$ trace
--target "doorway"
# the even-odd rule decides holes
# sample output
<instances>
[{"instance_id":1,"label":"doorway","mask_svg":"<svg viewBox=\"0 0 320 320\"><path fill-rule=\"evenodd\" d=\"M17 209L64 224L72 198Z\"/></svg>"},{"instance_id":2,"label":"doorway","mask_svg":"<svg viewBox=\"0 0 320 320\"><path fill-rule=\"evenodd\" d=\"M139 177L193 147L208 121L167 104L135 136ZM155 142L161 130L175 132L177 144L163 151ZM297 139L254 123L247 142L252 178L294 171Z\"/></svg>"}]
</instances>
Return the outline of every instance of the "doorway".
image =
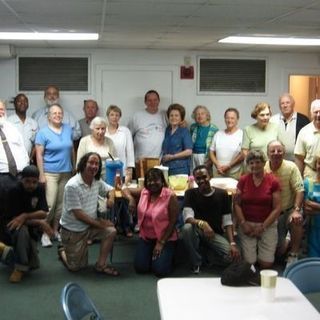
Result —
<instances>
[{"instance_id":1,"label":"doorway","mask_svg":"<svg viewBox=\"0 0 320 320\"><path fill-rule=\"evenodd\" d=\"M320 76L314 75L289 75L289 93L294 97L295 101L295 109L296 111L306 115L306 116L310 117L310 106L312 101L320 98Z\"/></svg>"}]
</instances>

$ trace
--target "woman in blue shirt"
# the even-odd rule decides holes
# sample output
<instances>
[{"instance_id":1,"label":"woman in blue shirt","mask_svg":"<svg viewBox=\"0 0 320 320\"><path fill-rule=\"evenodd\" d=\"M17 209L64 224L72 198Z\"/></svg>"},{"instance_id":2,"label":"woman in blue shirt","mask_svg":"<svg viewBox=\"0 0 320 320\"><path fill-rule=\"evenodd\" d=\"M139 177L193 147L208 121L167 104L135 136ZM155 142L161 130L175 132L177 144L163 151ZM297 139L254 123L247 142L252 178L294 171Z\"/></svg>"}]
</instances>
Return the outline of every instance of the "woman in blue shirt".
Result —
<instances>
[{"instance_id":1,"label":"woman in blue shirt","mask_svg":"<svg viewBox=\"0 0 320 320\"><path fill-rule=\"evenodd\" d=\"M192 150L192 142L190 134L187 128L180 126L184 120L185 116L185 109L182 105L174 103L170 105L167 111L167 115L169 120L169 125L166 130L164 140L162 146L162 164L169 167L169 175L184 174L190 174L190 166Z\"/></svg>"},{"instance_id":2,"label":"woman in blue shirt","mask_svg":"<svg viewBox=\"0 0 320 320\"><path fill-rule=\"evenodd\" d=\"M60 235L58 231L60 218L62 211L63 194L65 185L70 178L73 170L73 161L74 155L73 150L72 129L69 125L62 123L63 119L63 109L59 104L53 104L48 111L48 125L37 132L35 143L36 145L36 153L37 165L40 172L39 182L45 184L47 202L50 209L47 219L53 229L54 238L60 241ZM41 240L43 248L52 246L50 235L44 233Z\"/></svg>"}]
</instances>

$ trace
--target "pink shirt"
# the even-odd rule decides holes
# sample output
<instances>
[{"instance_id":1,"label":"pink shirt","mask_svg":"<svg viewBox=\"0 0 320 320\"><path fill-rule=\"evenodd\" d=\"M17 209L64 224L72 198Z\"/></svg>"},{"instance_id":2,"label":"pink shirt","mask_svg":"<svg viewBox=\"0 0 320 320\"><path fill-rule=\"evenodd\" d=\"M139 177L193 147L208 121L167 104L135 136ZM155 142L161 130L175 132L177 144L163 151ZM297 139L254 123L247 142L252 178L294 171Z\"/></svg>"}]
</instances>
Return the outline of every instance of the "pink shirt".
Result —
<instances>
[{"instance_id":1,"label":"pink shirt","mask_svg":"<svg viewBox=\"0 0 320 320\"><path fill-rule=\"evenodd\" d=\"M169 210L168 212L170 198L172 194L172 190L168 188L163 188L158 198L154 202L150 202L150 192L144 188L141 192L140 199L138 205L138 224L140 228L140 237L144 239L161 239L162 236L169 224ZM168 240L177 240L177 234L175 230Z\"/></svg>"}]
</instances>

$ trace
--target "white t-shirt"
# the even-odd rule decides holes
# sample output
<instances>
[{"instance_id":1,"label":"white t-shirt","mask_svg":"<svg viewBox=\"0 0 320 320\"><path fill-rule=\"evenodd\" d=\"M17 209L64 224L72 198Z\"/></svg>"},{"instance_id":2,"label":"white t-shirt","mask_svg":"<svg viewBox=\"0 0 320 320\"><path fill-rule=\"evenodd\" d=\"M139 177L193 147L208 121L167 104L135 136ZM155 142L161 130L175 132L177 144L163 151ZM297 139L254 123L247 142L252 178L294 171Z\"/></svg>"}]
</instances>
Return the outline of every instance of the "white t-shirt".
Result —
<instances>
[{"instance_id":1,"label":"white t-shirt","mask_svg":"<svg viewBox=\"0 0 320 320\"><path fill-rule=\"evenodd\" d=\"M35 139L36 134L38 130L38 126L37 122L33 119L29 117L26 117L25 122L22 122L20 118L15 114L13 114L6 119L13 124L19 131L24 141L24 144L29 156L30 156L31 152Z\"/></svg>"},{"instance_id":2,"label":"white t-shirt","mask_svg":"<svg viewBox=\"0 0 320 320\"><path fill-rule=\"evenodd\" d=\"M116 132L112 134L108 132L108 126L106 130L105 136L109 138L113 141L116 150L117 156L123 163L124 167L122 168L126 169L128 167L135 167L134 155L134 151L132 137L130 130L127 127L123 126L119 126Z\"/></svg>"},{"instance_id":3,"label":"white t-shirt","mask_svg":"<svg viewBox=\"0 0 320 320\"><path fill-rule=\"evenodd\" d=\"M128 127L132 133L134 144L135 157L136 161L142 158L147 157L160 157L165 131L167 124L166 115L164 111L159 111L153 115L145 110L136 112L128 123Z\"/></svg>"},{"instance_id":4,"label":"white t-shirt","mask_svg":"<svg viewBox=\"0 0 320 320\"><path fill-rule=\"evenodd\" d=\"M216 152L216 157L220 164L225 165L230 163L232 159L233 159L238 155L241 150L243 131L239 129L232 134L226 134L224 130L220 130L214 135L212 143L209 150ZM238 164L230 169L230 173L237 172L240 168L242 164Z\"/></svg>"}]
</instances>

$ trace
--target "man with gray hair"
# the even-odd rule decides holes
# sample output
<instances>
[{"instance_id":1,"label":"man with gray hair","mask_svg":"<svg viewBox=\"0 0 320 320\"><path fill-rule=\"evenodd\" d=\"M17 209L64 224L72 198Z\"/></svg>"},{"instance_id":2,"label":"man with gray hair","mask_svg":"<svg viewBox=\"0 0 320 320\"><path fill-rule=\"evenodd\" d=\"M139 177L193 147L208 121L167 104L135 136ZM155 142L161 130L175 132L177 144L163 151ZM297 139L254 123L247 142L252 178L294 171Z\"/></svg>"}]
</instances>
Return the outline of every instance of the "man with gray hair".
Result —
<instances>
[{"instance_id":1,"label":"man with gray hair","mask_svg":"<svg viewBox=\"0 0 320 320\"><path fill-rule=\"evenodd\" d=\"M297 260L303 235L303 224L302 207L304 192L303 181L299 170L295 163L284 159L286 150L284 145L280 141L274 140L268 143L267 152L269 160L265 166L265 171L272 174L277 177L280 183L281 191L281 212L279 217L277 226L278 230L278 238L277 255L281 257L286 255L288 252L287 265Z\"/></svg>"},{"instance_id":2,"label":"man with gray hair","mask_svg":"<svg viewBox=\"0 0 320 320\"><path fill-rule=\"evenodd\" d=\"M292 95L288 93L283 93L279 98L279 107L281 112L274 115L270 118L270 122L277 124L279 129L279 138L286 148L285 159L289 160L294 161L294 150L296 139L300 130L310 122L308 117L294 110L295 105L295 101Z\"/></svg>"},{"instance_id":3,"label":"man with gray hair","mask_svg":"<svg viewBox=\"0 0 320 320\"><path fill-rule=\"evenodd\" d=\"M317 100L312 101L310 111L312 118L312 122L302 128L298 135L294 151L295 157L295 162L304 178L308 177L315 178L316 174L315 166L316 158L320 153L320 99L315 99Z\"/></svg>"},{"instance_id":4,"label":"man with gray hair","mask_svg":"<svg viewBox=\"0 0 320 320\"><path fill-rule=\"evenodd\" d=\"M32 118L36 120L40 129L44 127L48 124L48 110L51 105L59 103L60 96L58 86L50 85L45 88L44 94L44 99L46 106L37 110L37 111L33 113ZM79 139L81 135L81 132L79 124L75 119L71 113L64 109L63 123L70 125L73 131L73 140L75 141Z\"/></svg>"},{"instance_id":5,"label":"man with gray hair","mask_svg":"<svg viewBox=\"0 0 320 320\"><path fill-rule=\"evenodd\" d=\"M85 117L81 119L78 121L80 126L81 132L81 137L87 136L87 135L91 134L91 130L90 127L91 122L98 114L99 109L98 105L96 101L91 99L87 99L89 100L84 100L83 112L84 112Z\"/></svg>"}]
</instances>

